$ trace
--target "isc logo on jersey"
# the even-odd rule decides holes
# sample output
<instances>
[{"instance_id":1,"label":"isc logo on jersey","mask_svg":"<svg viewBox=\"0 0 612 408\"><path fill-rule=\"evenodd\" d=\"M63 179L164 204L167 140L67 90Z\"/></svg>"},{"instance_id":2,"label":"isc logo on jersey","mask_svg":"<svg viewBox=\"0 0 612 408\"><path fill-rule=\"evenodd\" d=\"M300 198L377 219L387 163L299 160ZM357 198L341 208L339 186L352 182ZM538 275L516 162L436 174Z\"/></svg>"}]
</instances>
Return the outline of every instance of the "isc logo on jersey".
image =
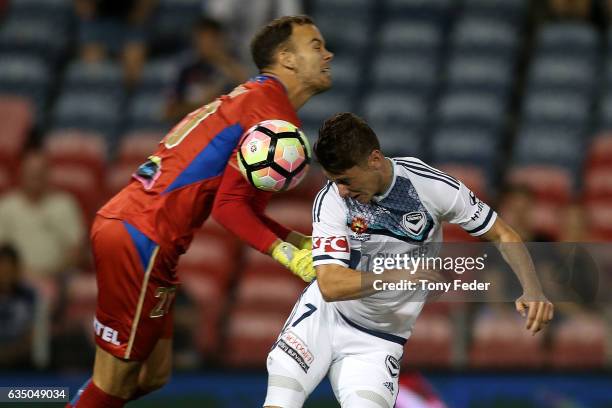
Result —
<instances>
[{"instance_id":1,"label":"isc logo on jersey","mask_svg":"<svg viewBox=\"0 0 612 408\"><path fill-rule=\"evenodd\" d=\"M348 242L346 237L313 237L313 250L322 250L329 253L334 252L350 252Z\"/></svg>"}]
</instances>

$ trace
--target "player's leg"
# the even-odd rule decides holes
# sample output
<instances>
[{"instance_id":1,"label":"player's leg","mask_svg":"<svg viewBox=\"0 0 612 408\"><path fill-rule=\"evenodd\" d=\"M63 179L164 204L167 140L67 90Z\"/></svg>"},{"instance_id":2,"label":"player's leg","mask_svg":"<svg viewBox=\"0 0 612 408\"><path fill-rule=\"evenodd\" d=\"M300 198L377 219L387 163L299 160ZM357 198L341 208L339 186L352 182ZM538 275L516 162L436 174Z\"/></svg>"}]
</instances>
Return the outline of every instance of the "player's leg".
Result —
<instances>
[{"instance_id":1,"label":"player's leg","mask_svg":"<svg viewBox=\"0 0 612 408\"><path fill-rule=\"evenodd\" d=\"M136 397L152 392L164 386L170 378L172 366L172 319L168 318L168 327L162 338L160 338L148 358L141 367L138 378L138 389Z\"/></svg>"},{"instance_id":2,"label":"player's leg","mask_svg":"<svg viewBox=\"0 0 612 408\"><path fill-rule=\"evenodd\" d=\"M169 362L163 358L163 353L169 353L169 341L158 341L171 336L172 316L169 312L173 303L175 286L165 283L157 269L157 256L160 251L158 246L130 225L118 220L111 220L97 217L92 230L92 247L96 266L98 289L98 302L94 324L97 347L93 378L80 397L75 398L72 405L76 407L90 407L123 406L120 401L126 402L158 386L168 375ZM159 370L153 368L154 364L162 364ZM114 398L112 404L107 402ZM140 384L141 372L143 380Z\"/></svg>"},{"instance_id":3,"label":"player's leg","mask_svg":"<svg viewBox=\"0 0 612 408\"><path fill-rule=\"evenodd\" d=\"M334 336L334 343L339 351L335 358L329 372L330 381L335 394L342 407L359 408L393 408L398 392L398 382L400 363L403 352L403 339L389 340L372 334L361 331L349 325L342 318L337 318Z\"/></svg>"},{"instance_id":4,"label":"player's leg","mask_svg":"<svg viewBox=\"0 0 612 408\"><path fill-rule=\"evenodd\" d=\"M330 330L328 323L329 305L323 300L317 285L316 280L305 290L295 306L275 344L269 354L267 359L268 381L267 393L264 407L291 408L300 408L314 388L318 385L328 371L332 357Z\"/></svg>"}]
</instances>

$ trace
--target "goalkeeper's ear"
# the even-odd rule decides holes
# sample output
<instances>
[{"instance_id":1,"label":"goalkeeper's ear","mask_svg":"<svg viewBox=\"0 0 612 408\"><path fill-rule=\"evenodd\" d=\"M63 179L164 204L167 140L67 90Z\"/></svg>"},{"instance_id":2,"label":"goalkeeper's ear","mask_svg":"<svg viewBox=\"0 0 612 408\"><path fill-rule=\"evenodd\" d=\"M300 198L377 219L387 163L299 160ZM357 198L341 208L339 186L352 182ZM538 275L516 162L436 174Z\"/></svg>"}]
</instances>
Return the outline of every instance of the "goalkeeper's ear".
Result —
<instances>
[{"instance_id":1,"label":"goalkeeper's ear","mask_svg":"<svg viewBox=\"0 0 612 408\"><path fill-rule=\"evenodd\" d=\"M295 70L296 66L296 62L295 55L290 49L286 48L285 48L278 53L278 61L281 66L287 69L292 71Z\"/></svg>"}]
</instances>

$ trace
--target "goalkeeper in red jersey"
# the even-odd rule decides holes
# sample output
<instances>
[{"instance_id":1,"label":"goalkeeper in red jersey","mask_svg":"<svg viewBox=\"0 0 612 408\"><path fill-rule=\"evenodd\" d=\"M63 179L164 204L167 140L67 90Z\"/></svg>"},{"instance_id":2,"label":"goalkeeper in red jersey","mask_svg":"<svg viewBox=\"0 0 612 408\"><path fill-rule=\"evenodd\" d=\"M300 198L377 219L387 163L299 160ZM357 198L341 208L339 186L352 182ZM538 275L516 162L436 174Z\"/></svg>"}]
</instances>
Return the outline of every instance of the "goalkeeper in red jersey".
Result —
<instances>
[{"instance_id":1,"label":"goalkeeper in red jersey","mask_svg":"<svg viewBox=\"0 0 612 408\"><path fill-rule=\"evenodd\" d=\"M324 39L311 19L304 15L275 19L256 35L251 46L254 61L260 71L260 75L188 115L165 136L158 148L134 174L131 182L99 210L92 227L91 240L97 276L98 300L94 324L96 348L93 376L74 397L68 407L122 407L127 402L163 386L171 375L172 309L177 282L176 267L179 256L187 250L194 233L208 217L215 206L216 217L234 233L262 252L266 252L307 282L315 278L308 238L287 229L262 214L272 194L253 188L234 166L236 147L244 131L263 120L280 119L301 126L296 111L313 96L331 87L330 62L333 56L325 47ZM223 221L238 211L241 217L240 225Z\"/></svg>"}]
</instances>

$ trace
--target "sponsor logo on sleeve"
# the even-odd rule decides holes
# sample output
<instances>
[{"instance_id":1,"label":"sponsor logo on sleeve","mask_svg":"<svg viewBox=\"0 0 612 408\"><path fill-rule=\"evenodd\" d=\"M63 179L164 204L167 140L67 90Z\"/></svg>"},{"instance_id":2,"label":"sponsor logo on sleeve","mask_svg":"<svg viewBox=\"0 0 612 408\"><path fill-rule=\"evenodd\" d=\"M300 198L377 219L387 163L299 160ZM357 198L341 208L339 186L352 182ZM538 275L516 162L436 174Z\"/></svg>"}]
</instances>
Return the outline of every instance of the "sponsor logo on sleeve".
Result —
<instances>
[{"instance_id":1,"label":"sponsor logo on sleeve","mask_svg":"<svg viewBox=\"0 0 612 408\"><path fill-rule=\"evenodd\" d=\"M387 355L385 362L387 369L390 375L394 378L398 376L399 375L400 367L399 361L394 357L390 355Z\"/></svg>"},{"instance_id":2,"label":"sponsor logo on sleeve","mask_svg":"<svg viewBox=\"0 0 612 408\"><path fill-rule=\"evenodd\" d=\"M478 200L475 195L471 190L469 193L469 197L471 205L477 205L475 204L479 201Z\"/></svg>"},{"instance_id":3,"label":"sponsor logo on sleeve","mask_svg":"<svg viewBox=\"0 0 612 408\"><path fill-rule=\"evenodd\" d=\"M340 237L313 237L313 250L321 250L325 252L331 253L336 252L343 252L350 253L348 242L346 237L342 236Z\"/></svg>"},{"instance_id":4,"label":"sponsor logo on sleeve","mask_svg":"<svg viewBox=\"0 0 612 408\"><path fill-rule=\"evenodd\" d=\"M473 221L475 221L482 215L484 207L484 203L482 201L478 201L477 204L477 209L476 211L470 219Z\"/></svg>"},{"instance_id":5,"label":"sponsor logo on sleeve","mask_svg":"<svg viewBox=\"0 0 612 408\"><path fill-rule=\"evenodd\" d=\"M303 341L291 331L286 331L277 342L277 347L283 351L293 359L302 369L306 374L315 358Z\"/></svg>"}]
</instances>

